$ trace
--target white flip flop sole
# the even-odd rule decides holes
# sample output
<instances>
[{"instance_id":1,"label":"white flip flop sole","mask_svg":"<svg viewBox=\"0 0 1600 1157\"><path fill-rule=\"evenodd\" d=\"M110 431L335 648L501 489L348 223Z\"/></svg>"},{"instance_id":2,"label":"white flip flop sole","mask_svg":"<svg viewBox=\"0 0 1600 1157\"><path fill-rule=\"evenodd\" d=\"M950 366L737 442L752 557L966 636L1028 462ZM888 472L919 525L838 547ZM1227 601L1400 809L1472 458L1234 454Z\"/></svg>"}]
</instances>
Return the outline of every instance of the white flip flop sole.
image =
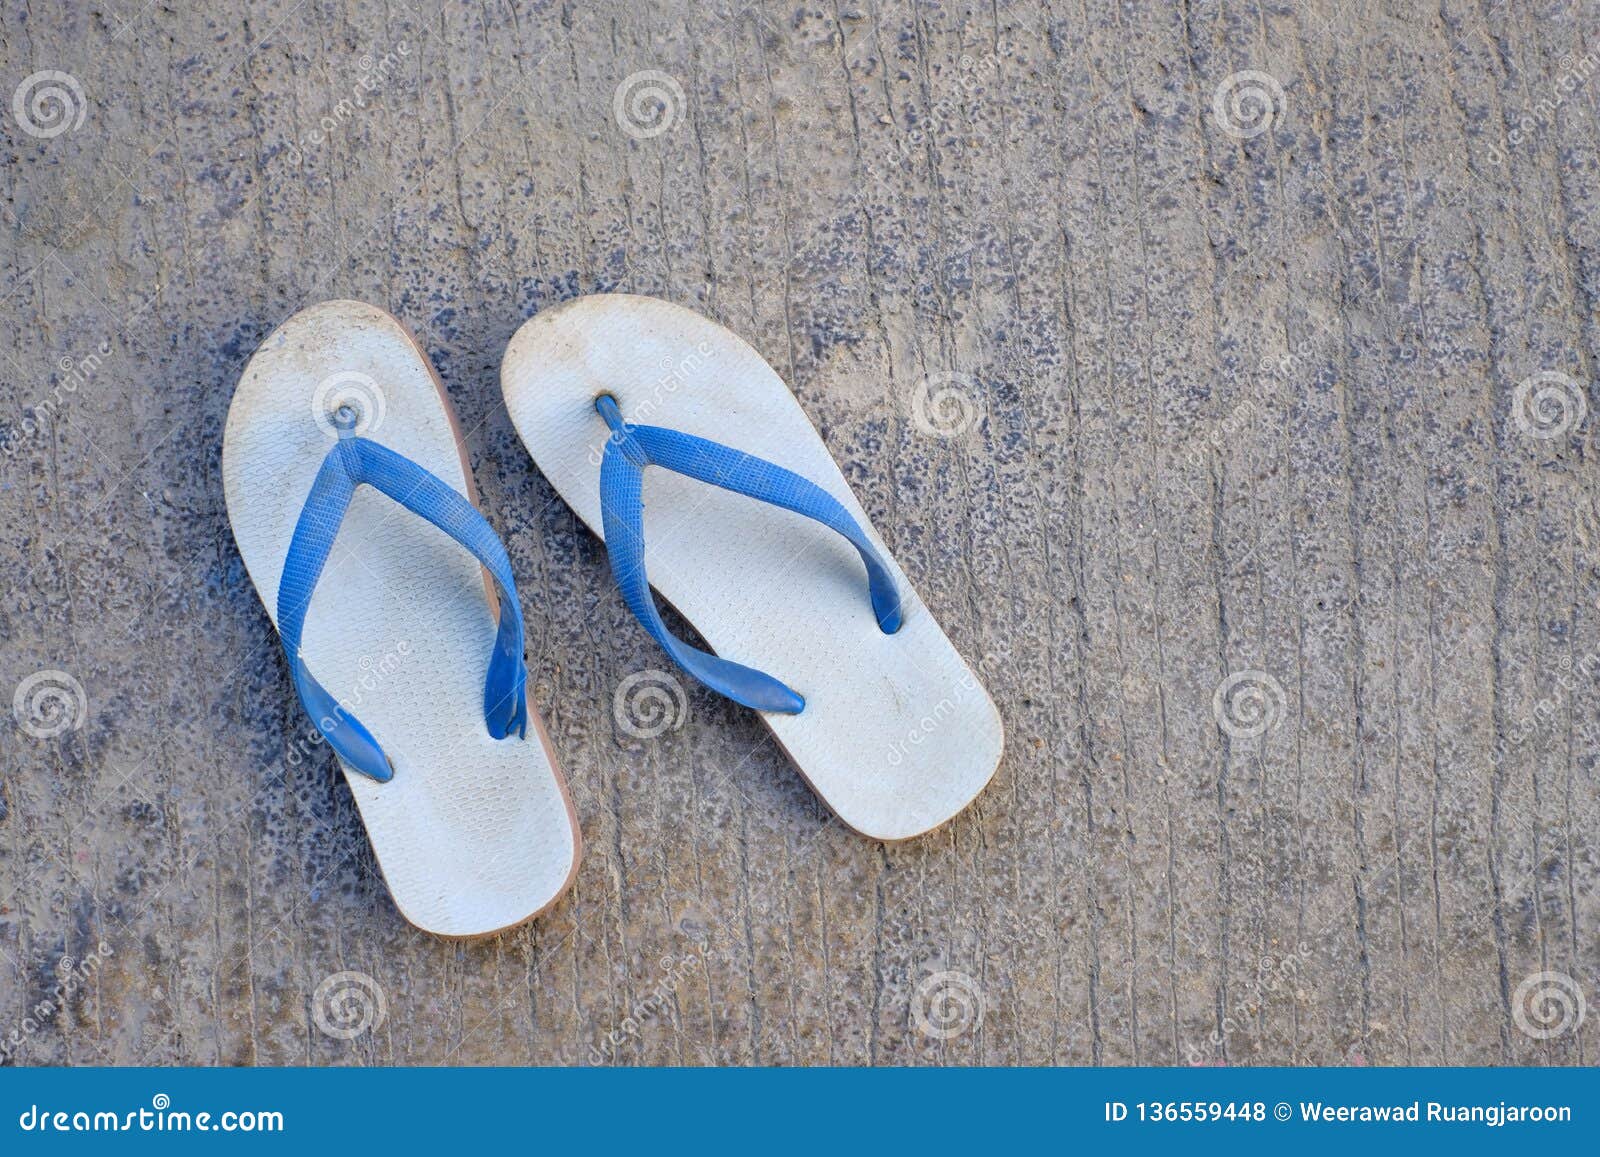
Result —
<instances>
[{"instance_id":1,"label":"white flip flop sole","mask_svg":"<svg viewBox=\"0 0 1600 1157\"><path fill-rule=\"evenodd\" d=\"M651 585L693 625L718 655L767 673L794 688L807 702L801 713L761 715L807 781L843 822L864 835L887 841L920 835L956 815L982 790L997 769L1004 741L1001 720L987 693L891 560L905 603L906 622L896 634L883 634L874 618L861 559L843 538L801 516L658 468L645 472L645 566ZM599 465L609 429L594 407L597 396L610 393L629 424L659 426L714 440L784 466L819 485L844 505L887 558L888 553L809 419L778 374L740 337L697 313L655 298L616 294L580 298L532 317L514 336L503 359L502 382L509 413L540 470L594 532L603 538ZM641 646L656 647L640 627Z\"/></svg>"},{"instance_id":2,"label":"white flip flop sole","mask_svg":"<svg viewBox=\"0 0 1600 1157\"><path fill-rule=\"evenodd\" d=\"M313 676L370 730L394 766L394 778L383 784L344 768L384 878L403 916L424 931L451 937L488 935L522 923L551 905L572 882L580 852L580 834L567 789L536 714L526 739L494 740L484 724L483 692L498 619L489 579L469 553L434 527L369 487L360 487L350 505L307 615L301 651ZM476 498L452 410L427 357L401 323L379 308L335 300L303 310L274 331L250 360L233 397L224 436L223 471L227 509L241 556L275 625L280 578L294 529L314 477L337 436L328 416L344 401L362 414L357 433L414 461L472 500ZM296 725L309 737L317 734L303 710Z\"/></svg>"}]
</instances>

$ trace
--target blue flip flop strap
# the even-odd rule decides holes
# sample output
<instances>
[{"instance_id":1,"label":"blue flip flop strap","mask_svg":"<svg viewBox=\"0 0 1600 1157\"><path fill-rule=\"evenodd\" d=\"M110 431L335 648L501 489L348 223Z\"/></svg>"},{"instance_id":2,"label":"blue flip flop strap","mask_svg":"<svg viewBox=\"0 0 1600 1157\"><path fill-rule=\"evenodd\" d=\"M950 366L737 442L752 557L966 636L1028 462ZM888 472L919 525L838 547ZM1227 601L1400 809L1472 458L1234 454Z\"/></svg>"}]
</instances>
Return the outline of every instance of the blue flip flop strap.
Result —
<instances>
[{"instance_id":1,"label":"blue flip flop strap","mask_svg":"<svg viewBox=\"0 0 1600 1157\"><path fill-rule=\"evenodd\" d=\"M299 652L304 624L313 593L357 486L366 483L443 531L473 554L494 578L498 589L499 623L485 685L484 714L489 733L496 739L526 735L527 719L523 619L507 553L492 528L472 504L456 490L420 466L387 448L346 432L327 454L300 514L285 561L278 593L278 628L299 697L318 728L341 759L357 771L381 782L392 778L393 766L369 731L315 680Z\"/></svg>"},{"instance_id":2,"label":"blue flip flop strap","mask_svg":"<svg viewBox=\"0 0 1600 1157\"><path fill-rule=\"evenodd\" d=\"M767 460L706 439L660 427L631 425L624 422L615 401L607 395L596 406L613 431L602 458L600 488L604 531L613 575L629 608L678 665L712 689L744 705L767 712L800 713L805 699L779 680L763 672L694 648L668 632L650 592L644 561L642 481L644 468L652 465L805 515L839 533L857 549L867 570L871 602L880 628L887 634L898 630L902 620L901 599L892 573L854 518L832 495L805 478Z\"/></svg>"}]
</instances>

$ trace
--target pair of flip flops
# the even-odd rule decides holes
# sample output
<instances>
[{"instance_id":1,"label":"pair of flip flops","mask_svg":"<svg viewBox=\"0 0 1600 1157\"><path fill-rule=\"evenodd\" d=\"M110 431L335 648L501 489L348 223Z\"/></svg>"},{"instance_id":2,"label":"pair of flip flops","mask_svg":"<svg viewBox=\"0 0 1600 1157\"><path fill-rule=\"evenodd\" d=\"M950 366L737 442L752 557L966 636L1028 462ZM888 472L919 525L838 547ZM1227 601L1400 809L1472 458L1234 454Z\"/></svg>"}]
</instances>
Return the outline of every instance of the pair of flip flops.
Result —
<instances>
[{"instance_id":1,"label":"pair of flip flops","mask_svg":"<svg viewBox=\"0 0 1600 1157\"><path fill-rule=\"evenodd\" d=\"M222 453L226 503L241 557L279 632L293 682L320 741L338 755L388 886L403 916L423 930L455 938L491 934L527 921L552 905L574 879L581 849L579 822L549 739L528 701L522 611L507 552L478 509L465 444L443 386L418 343L398 320L376 307L338 300L303 310L271 334L249 362L230 405ZM538 314L516 333L503 359L503 392L510 416L542 473L605 544L622 598L674 664L715 691L758 711L812 788L847 825L872 838L897 841L924 833L960 812L993 776L1002 750L1002 725L990 699L893 561L805 413L775 371L736 334L689 310L649 297L597 294ZM656 607L651 586L695 627L715 654L673 637Z\"/></svg>"}]
</instances>

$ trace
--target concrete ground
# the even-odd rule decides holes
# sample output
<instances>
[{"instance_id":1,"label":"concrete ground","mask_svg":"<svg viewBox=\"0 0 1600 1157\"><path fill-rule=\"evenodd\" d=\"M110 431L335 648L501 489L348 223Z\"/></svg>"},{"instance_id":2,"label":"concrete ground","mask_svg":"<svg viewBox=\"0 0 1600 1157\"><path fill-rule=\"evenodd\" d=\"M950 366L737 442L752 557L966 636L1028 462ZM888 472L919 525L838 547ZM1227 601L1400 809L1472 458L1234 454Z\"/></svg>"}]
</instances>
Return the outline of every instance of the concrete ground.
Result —
<instances>
[{"instance_id":1,"label":"concrete ground","mask_svg":"<svg viewBox=\"0 0 1600 1157\"><path fill-rule=\"evenodd\" d=\"M1594 1064L1600 984L1600 486L1594 361L1600 344L1600 7L1576 0L909 3L440 4L437 0L43 0L0 15L0 687L16 708L0 736L0 1058L7 1063ZM529 462L499 400L499 353L524 318L573 296L612 289L660 295L710 314L746 336L789 381L924 598L987 681L1008 727L1005 762L974 808L933 836L882 847L832 821L752 714L695 687L659 736L623 727L623 681L665 663L622 606L599 547ZM301 306L335 296L381 304L415 328L459 408L486 510L507 541L525 598L534 698L569 774L588 850L572 892L535 924L482 943L442 942L412 930L390 904L345 783L324 753L300 756L306 721L225 519L219 467L222 423L237 376L260 338Z\"/></svg>"}]
</instances>

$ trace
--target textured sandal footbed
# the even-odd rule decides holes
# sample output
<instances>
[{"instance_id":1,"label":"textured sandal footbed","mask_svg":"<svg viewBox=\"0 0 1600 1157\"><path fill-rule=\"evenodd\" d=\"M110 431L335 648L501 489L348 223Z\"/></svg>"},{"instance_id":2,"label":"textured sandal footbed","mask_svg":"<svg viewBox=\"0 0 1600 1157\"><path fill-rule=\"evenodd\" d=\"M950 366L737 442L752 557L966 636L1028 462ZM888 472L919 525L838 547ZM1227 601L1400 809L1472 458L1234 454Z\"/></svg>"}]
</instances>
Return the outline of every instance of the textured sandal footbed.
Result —
<instances>
[{"instance_id":1,"label":"textured sandal footbed","mask_svg":"<svg viewBox=\"0 0 1600 1157\"><path fill-rule=\"evenodd\" d=\"M527 739L494 740L484 726L482 694L496 623L496 609L483 571L465 549L370 487L357 490L308 611L302 649L312 674L369 728L396 768L393 780L383 784L345 770L387 886L405 919L427 931L446 936L483 936L518 924L547 908L571 884L581 840L564 781L535 712ZM410 458L464 494L475 498L455 419L437 377L414 339L396 319L373 306L335 300L301 311L270 335L251 359L234 394L224 437L223 470L227 508L241 556L273 622L282 566L301 507L334 436L331 426L315 415L348 394L366 413L360 433ZM301 712L294 726L313 736L313 722Z\"/></svg>"},{"instance_id":2,"label":"textured sandal footbed","mask_svg":"<svg viewBox=\"0 0 1600 1157\"><path fill-rule=\"evenodd\" d=\"M866 835L892 841L924 833L960 812L994 775L1004 743L1000 717L977 676L954 648L897 565L892 567L907 596L907 622L893 636L880 632L871 610L862 561L844 539L802 517L657 468L645 472L645 560L650 583L722 655L780 678L806 698L799 715L764 713L763 718L806 780L845 823ZM534 316L513 337L502 364L502 382L509 413L539 469L593 531L603 537L599 489L600 456L609 430L594 407L599 394L612 394L627 422L684 431L753 453L805 476L839 499L887 556L888 552L790 388L752 347L727 329L692 311L654 298L613 294L580 298ZM638 628L641 666L671 667L670 659Z\"/></svg>"}]
</instances>

